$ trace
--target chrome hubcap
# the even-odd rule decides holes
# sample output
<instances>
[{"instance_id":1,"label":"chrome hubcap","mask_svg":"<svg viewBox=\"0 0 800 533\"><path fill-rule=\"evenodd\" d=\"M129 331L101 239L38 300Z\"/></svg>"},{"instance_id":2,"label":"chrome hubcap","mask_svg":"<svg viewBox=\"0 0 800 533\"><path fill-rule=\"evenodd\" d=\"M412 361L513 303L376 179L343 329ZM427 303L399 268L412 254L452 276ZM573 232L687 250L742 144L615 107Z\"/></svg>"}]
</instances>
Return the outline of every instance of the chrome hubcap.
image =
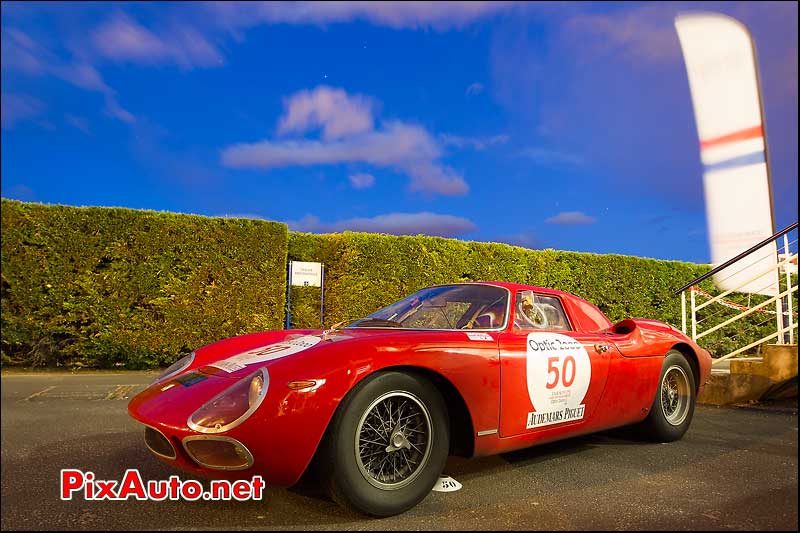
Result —
<instances>
[{"instance_id":1,"label":"chrome hubcap","mask_svg":"<svg viewBox=\"0 0 800 533\"><path fill-rule=\"evenodd\" d=\"M366 410L358 424L355 441L355 455L360 472L369 483L378 488L386 490L395 490L406 486L422 472L430 454L430 445L433 433L430 415L426 407L416 396L404 391L392 391L377 398Z\"/></svg>"},{"instance_id":2,"label":"chrome hubcap","mask_svg":"<svg viewBox=\"0 0 800 533\"><path fill-rule=\"evenodd\" d=\"M661 386L661 407L666 420L673 426L677 426L684 422L689 412L691 394L689 382L687 375L682 367L676 365L670 367L665 374Z\"/></svg>"}]
</instances>

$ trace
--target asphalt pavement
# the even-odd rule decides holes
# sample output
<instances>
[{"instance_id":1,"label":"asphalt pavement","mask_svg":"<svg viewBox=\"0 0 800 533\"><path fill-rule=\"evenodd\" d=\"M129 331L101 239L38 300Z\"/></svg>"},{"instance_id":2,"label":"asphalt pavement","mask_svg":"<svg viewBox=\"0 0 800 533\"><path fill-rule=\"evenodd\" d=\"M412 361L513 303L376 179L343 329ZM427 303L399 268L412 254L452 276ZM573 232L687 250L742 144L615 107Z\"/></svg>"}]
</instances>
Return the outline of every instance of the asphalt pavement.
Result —
<instances>
[{"instance_id":1,"label":"asphalt pavement","mask_svg":"<svg viewBox=\"0 0 800 533\"><path fill-rule=\"evenodd\" d=\"M635 440L624 431L612 431L480 459L450 459L445 471L464 485L460 491L449 493L432 492L420 505L400 516L376 520L347 512L328 499L311 480L291 489L267 489L264 501L228 502L196 501L62 501L59 496L59 470L73 468L94 472L97 479L119 480L127 468L138 468L145 480L164 480L177 473L151 456L142 442L142 428L126 415L127 401L153 379L154 373L13 373L2 374L2 529L78 529L82 530L151 529L292 529L312 530L523 529L551 530L596 529L651 530L798 530L798 430L796 405L718 408L698 405L690 431L678 443L656 444Z\"/></svg>"}]
</instances>

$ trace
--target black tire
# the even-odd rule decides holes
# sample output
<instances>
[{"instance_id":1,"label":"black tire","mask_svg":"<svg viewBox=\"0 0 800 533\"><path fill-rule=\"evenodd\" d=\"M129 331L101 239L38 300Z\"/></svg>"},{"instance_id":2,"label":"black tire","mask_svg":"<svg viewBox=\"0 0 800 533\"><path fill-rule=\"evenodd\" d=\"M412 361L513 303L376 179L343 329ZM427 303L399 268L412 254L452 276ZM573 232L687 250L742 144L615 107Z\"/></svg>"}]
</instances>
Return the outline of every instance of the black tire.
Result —
<instances>
[{"instance_id":1,"label":"black tire","mask_svg":"<svg viewBox=\"0 0 800 533\"><path fill-rule=\"evenodd\" d=\"M320 450L319 463L322 480L334 501L351 510L378 517L385 517L405 512L425 498L439 478L447 459L449 447L449 419L446 405L435 386L422 376L404 372L388 371L370 376L348 393L338 408L331 422ZM423 430L427 430L427 438L421 437Z\"/></svg>"},{"instance_id":2,"label":"black tire","mask_svg":"<svg viewBox=\"0 0 800 533\"><path fill-rule=\"evenodd\" d=\"M657 442L671 442L680 439L688 429L694 413L696 398L696 390L695 381L691 366L684 355L676 350L669 350L664 360L654 400L648 416L640 425L640 429L644 437Z\"/></svg>"}]
</instances>

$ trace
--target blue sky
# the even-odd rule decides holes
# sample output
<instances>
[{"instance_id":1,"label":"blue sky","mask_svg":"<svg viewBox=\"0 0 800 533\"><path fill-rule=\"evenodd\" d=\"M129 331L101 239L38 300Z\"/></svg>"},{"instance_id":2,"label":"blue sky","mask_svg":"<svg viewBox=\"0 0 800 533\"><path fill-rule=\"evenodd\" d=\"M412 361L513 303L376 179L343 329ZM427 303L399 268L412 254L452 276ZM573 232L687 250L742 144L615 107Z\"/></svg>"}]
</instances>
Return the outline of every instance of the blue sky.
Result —
<instances>
[{"instance_id":1,"label":"blue sky","mask_svg":"<svg viewBox=\"0 0 800 533\"><path fill-rule=\"evenodd\" d=\"M287 222L294 229L319 232L350 230L437 235L526 246L709 262L698 143L685 69L673 23L675 14L689 10L717 11L736 17L749 27L757 44L772 172L776 225L780 228L797 220L798 166L798 3L349 3L242 4L170 3L37 4L2 2L2 197L56 204L130 207L218 216L247 216Z\"/></svg>"}]
</instances>

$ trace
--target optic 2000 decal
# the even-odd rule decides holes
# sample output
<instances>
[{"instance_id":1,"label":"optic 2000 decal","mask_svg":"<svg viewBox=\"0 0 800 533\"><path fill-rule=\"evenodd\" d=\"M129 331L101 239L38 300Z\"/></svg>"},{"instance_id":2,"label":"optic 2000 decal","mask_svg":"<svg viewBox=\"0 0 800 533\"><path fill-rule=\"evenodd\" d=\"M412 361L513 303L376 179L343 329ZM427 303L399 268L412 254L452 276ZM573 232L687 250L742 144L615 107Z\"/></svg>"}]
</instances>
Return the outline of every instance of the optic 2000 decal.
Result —
<instances>
[{"instance_id":1,"label":"optic 2000 decal","mask_svg":"<svg viewBox=\"0 0 800 533\"><path fill-rule=\"evenodd\" d=\"M526 429L530 429L583 419L585 407L583 403L591 378L591 364L588 353L583 345L571 337L554 333L533 332L527 335L527 380L528 390L534 410L527 415Z\"/></svg>"}]
</instances>

